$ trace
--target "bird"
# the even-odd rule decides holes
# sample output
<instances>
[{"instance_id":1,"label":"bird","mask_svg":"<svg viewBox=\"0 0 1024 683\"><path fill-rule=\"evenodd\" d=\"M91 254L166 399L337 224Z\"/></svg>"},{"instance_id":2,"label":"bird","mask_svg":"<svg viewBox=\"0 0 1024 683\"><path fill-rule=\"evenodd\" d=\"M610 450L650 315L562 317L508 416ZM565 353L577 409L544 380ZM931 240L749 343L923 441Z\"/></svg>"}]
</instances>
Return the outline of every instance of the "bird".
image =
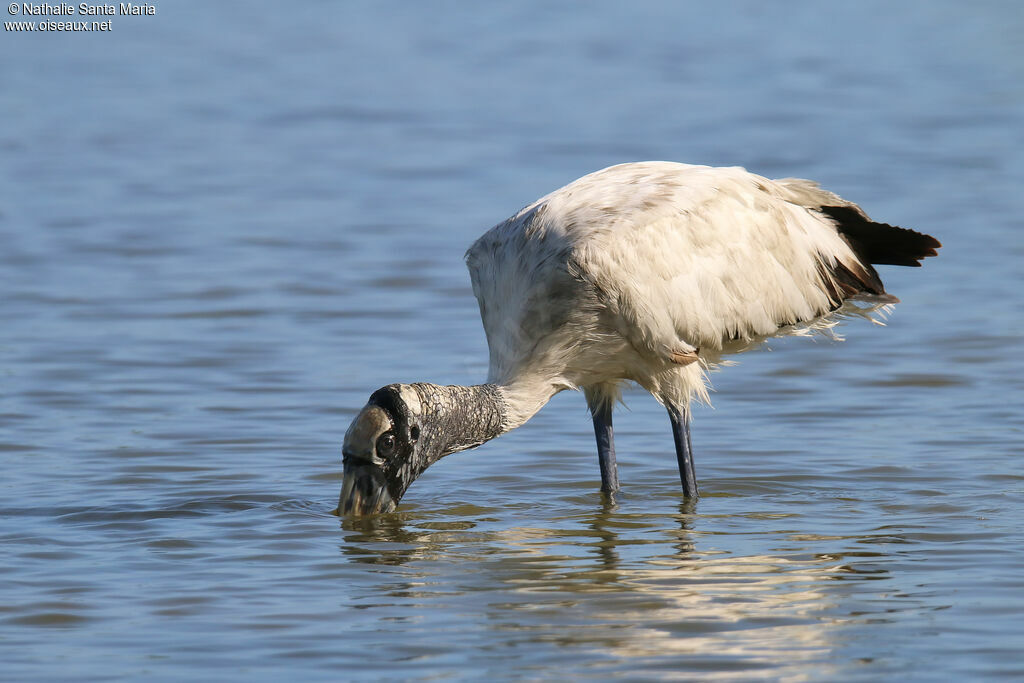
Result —
<instances>
[{"instance_id":1,"label":"bird","mask_svg":"<svg viewBox=\"0 0 1024 683\"><path fill-rule=\"evenodd\" d=\"M603 493L614 494L619 488L611 414L625 384L633 383L648 391L667 409L684 497L699 497L690 434L691 404L708 401L708 372L731 362L726 357L756 348L772 337L826 332L844 317L885 312L899 299L887 293L874 265L919 266L942 245L930 235L871 220L859 206L803 178L768 179L738 167L715 167L651 160L615 165L584 176L531 203L481 236L467 251L466 260L488 345L490 369L485 383L472 386L445 386L426 383L390 384L372 393L345 433L342 449L343 473L337 515L357 517L392 512L417 476L444 456L478 446L525 423L562 390L582 390L593 421Z\"/></svg>"}]
</instances>

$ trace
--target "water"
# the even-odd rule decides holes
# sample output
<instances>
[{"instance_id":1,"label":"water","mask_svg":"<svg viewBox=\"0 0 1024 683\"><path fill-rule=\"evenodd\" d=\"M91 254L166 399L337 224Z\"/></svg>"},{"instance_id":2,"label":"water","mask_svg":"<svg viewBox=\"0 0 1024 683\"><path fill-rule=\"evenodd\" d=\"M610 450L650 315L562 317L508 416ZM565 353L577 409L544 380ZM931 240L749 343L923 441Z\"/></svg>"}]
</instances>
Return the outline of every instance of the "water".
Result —
<instances>
[{"instance_id":1,"label":"water","mask_svg":"<svg viewBox=\"0 0 1024 683\"><path fill-rule=\"evenodd\" d=\"M500 9L444 4L305 4L160 2L153 17L114 17L109 34L4 34L0 43L0 237L0 491L0 657L7 680L453 678L583 677L824 680L1024 677L1024 532L1021 216L1024 212L1024 14L1015 3L854 3L827 6L521 3ZM391 381L479 382L486 375L486 347L461 255L478 234L543 193L613 162L651 158L746 166L768 176L808 176L863 204L876 218L934 233L946 246L921 269L882 268L889 289L903 299L885 328L850 322L845 343L785 339L715 376L715 409L698 409L693 436L703 497L694 507L681 500L667 417L649 396L633 391L616 421L623 491L617 507L602 502L592 432L580 394L561 394L523 429L436 465L413 486L398 513L369 523L332 517L340 480L340 443L348 423L372 390Z\"/></svg>"}]
</instances>

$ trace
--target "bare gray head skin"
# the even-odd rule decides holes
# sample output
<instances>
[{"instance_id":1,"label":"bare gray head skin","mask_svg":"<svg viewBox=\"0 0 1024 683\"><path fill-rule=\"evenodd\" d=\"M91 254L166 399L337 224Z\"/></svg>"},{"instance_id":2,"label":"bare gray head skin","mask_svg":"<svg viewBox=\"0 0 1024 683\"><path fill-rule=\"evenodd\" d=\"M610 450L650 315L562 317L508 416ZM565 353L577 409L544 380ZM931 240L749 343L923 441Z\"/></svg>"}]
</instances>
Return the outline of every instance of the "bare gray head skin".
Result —
<instances>
[{"instance_id":1,"label":"bare gray head skin","mask_svg":"<svg viewBox=\"0 0 1024 683\"><path fill-rule=\"evenodd\" d=\"M504 410L497 388L492 385L466 387L425 384L392 384L375 391L350 425L343 442L343 479L337 512L342 516L363 516L392 512L412 483L425 469L445 455L477 446L503 432Z\"/></svg>"}]
</instances>

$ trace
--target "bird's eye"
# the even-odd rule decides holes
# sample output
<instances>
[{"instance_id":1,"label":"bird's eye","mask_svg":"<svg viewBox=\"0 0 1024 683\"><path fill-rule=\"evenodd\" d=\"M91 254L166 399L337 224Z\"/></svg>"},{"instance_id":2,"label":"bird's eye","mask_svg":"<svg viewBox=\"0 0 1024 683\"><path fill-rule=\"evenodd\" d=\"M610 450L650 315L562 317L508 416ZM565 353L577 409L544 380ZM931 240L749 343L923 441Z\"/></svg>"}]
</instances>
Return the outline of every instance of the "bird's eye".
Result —
<instances>
[{"instance_id":1,"label":"bird's eye","mask_svg":"<svg viewBox=\"0 0 1024 683\"><path fill-rule=\"evenodd\" d=\"M394 453L396 445L396 440L394 435L391 431L383 433L377 440L376 445L377 455L383 457L390 457Z\"/></svg>"}]
</instances>

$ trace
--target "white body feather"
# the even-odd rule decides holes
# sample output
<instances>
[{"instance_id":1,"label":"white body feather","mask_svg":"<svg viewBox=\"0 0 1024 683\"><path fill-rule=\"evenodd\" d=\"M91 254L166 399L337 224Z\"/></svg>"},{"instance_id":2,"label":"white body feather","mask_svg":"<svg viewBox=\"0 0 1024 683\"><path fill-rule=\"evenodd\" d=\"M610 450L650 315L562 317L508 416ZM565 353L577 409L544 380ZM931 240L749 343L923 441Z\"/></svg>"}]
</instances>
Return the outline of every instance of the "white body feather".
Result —
<instances>
[{"instance_id":1,"label":"white body feather","mask_svg":"<svg viewBox=\"0 0 1024 683\"><path fill-rule=\"evenodd\" d=\"M840 302L828 286L829 270L837 261L854 269L864 267L831 220L816 209L824 204L857 207L808 181L791 179L773 181L737 168L716 168L665 162L642 162L614 166L586 176L542 198L484 234L468 251L467 260L490 350L489 381L502 387L510 429L526 421L559 390L582 387L599 400L615 400L622 381L635 381L662 402L687 412L691 398L707 400L705 370L721 362L723 354L740 352L776 334L798 333L833 324L830 314Z\"/></svg>"}]
</instances>

